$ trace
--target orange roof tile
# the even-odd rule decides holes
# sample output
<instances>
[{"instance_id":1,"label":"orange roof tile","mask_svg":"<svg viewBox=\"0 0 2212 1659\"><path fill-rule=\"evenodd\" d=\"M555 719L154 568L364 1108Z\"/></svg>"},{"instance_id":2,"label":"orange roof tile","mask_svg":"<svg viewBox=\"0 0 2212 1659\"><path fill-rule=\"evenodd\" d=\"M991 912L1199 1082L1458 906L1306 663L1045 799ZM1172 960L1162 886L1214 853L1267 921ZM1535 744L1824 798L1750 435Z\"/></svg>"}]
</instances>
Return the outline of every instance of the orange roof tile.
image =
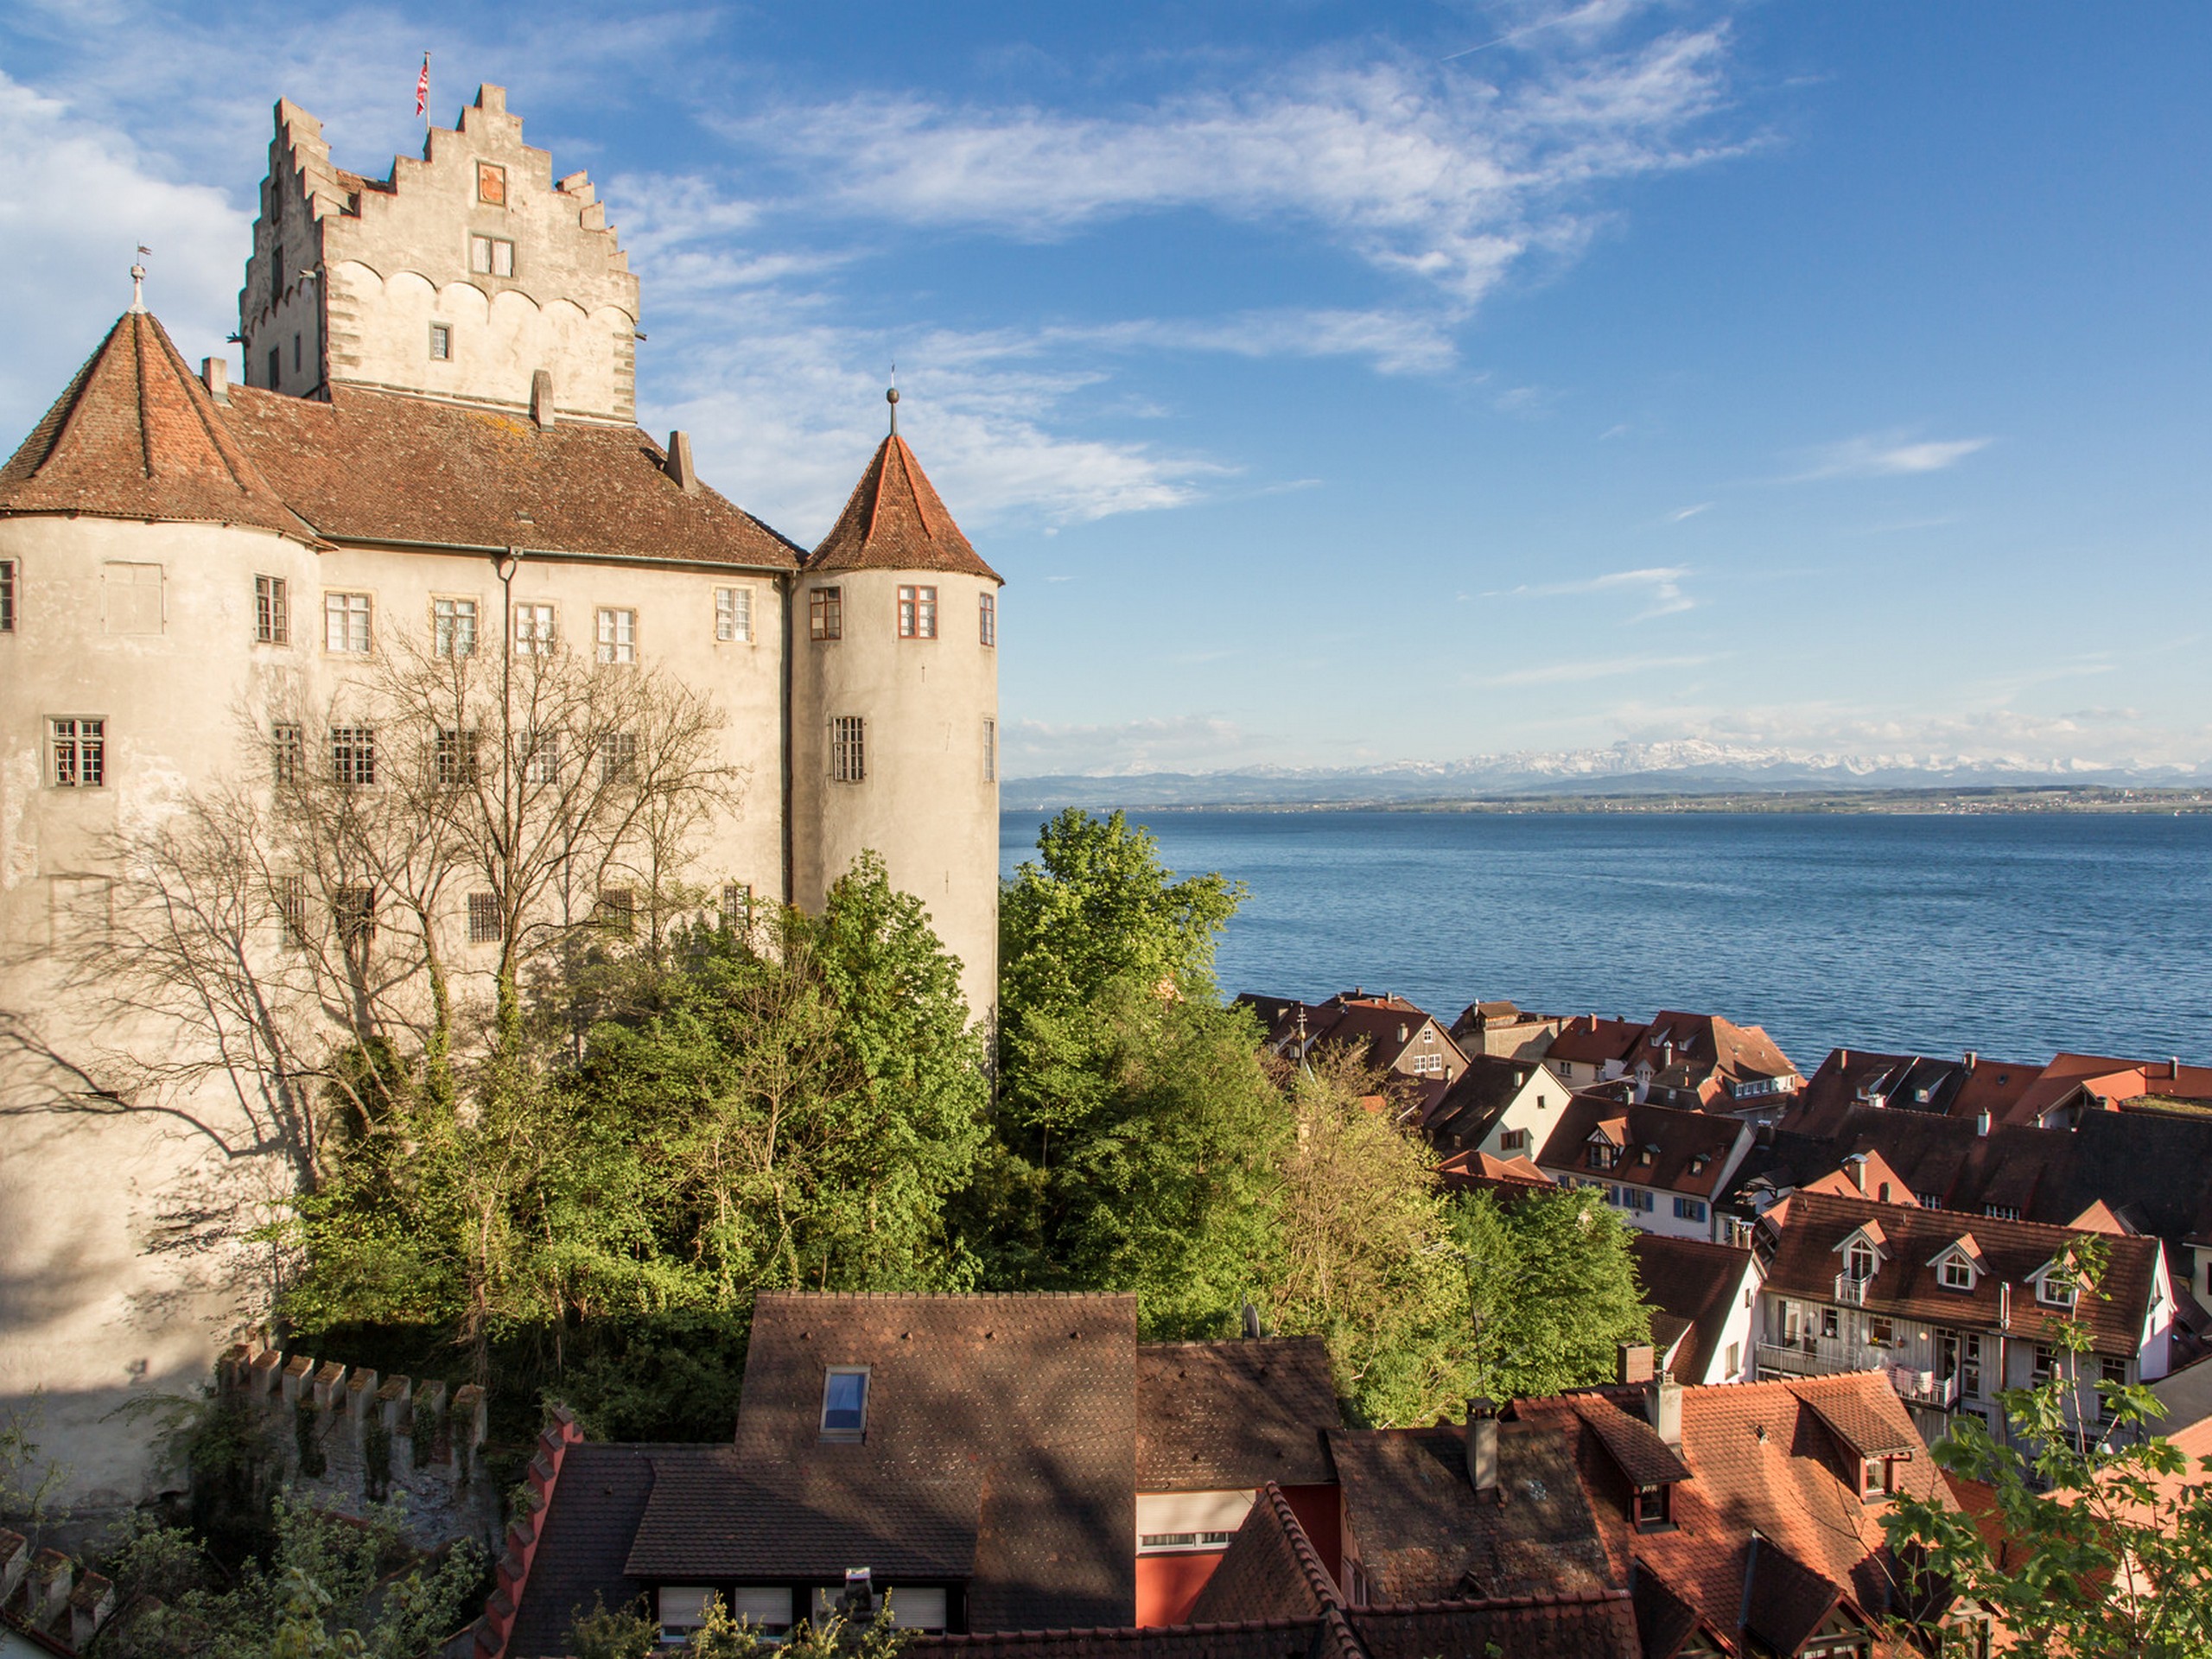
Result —
<instances>
[{"instance_id":1,"label":"orange roof tile","mask_svg":"<svg viewBox=\"0 0 2212 1659\"><path fill-rule=\"evenodd\" d=\"M879 447L834 527L805 563L809 574L863 569L920 570L971 575L995 582L1001 579L977 556L943 503L904 440L893 433Z\"/></svg>"}]
</instances>

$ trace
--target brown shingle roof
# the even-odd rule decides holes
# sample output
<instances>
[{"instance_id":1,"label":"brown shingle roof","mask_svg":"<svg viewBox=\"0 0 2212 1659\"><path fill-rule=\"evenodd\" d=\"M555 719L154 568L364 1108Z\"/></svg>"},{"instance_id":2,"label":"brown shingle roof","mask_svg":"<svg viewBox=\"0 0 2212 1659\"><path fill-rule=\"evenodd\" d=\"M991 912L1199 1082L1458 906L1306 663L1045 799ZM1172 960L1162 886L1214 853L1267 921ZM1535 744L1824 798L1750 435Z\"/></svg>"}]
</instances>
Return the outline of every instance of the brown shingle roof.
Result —
<instances>
[{"instance_id":1,"label":"brown shingle roof","mask_svg":"<svg viewBox=\"0 0 2212 1659\"><path fill-rule=\"evenodd\" d=\"M863 569L920 570L971 575L995 582L1001 579L974 551L902 438L893 433L879 447L833 528L806 561L809 574Z\"/></svg>"},{"instance_id":2,"label":"brown shingle roof","mask_svg":"<svg viewBox=\"0 0 2212 1659\"><path fill-rule=\"evenodd\" d=\"M1676 1452L1666 1444L1645 1417L1604 1395L1575 1396L1573 1408L1604 1445L1607 1452L1630 1483L1639 1487L1675 1484L1690 1478L1690 1471Z\"/></svg>"},{"instance_id":3,"label":"brown shingle roof","mask_svg":"<svg viewBox=\"0 0 2212 1659\"><path fill-rule=\"evenodd\" d=\"M1278 1487L1263 1490L1192 1605L1189 1622L1194 1624L1237 1622L1284 1617L1317 1617L1341 1602L1339 1592Z\"/></svg>"},{"instance_id":4,"label":"brown shingle roof","mask_svg":"<svg viewBox=\"0 0 2212 1659\"><path fill-rule=\"evenodd\" d=\"M1749 1141L1750 1128L1731 1116L1652 1104L1625 1104L1601 1096L1592 1090L1573 1096L1536 1157L1541 1167L1709 1198L1714 1196L1738 1141ZM1601 1129L1624 1151L1610 1171L1591 1166L1587 1155L1592 1135Z\"/></svg>"},{"instance_id":5,"label":"brown shingle roof","mask_svg":"<svg viewBox=\"0 0 2212 1659\"><path fill-rule=\"evenodd\" d=\"M532 550L588 556L705 563L773 570L796 569L802 550L704 485L687 492L667 474L663 449L638 429L568 420L543 429L526 418L483 408L340 386L324 403L250 388L233 388L227 417L231 429L284 500L325 537L334 541Z\"/></svg>"},{"instance_id":6,"label":"brown shingle roof","mask_svg":"<svg viewBox=\"0 0 2212 1659\"><path fill-rule=\"evenodd\" d=\"M70 513L157 521L243 524L311 542L315 539L226 424L224 414L151 314L125 313L0 473L0 513Z\"/></svg>"},{"instance_id":7,"label":"brown shingle roof","mask_svg":"<svg viewBox=\"0 0 2212 1659\"><path fill-rule=\"evenodd\" d=\"M571 1652L569 1629L577 1613L589 1613L596 1602L614 1611L632 1603L649 1587L625 1570L632 1540L654 1486L654 1460L658 1456L705 1455L722 1448L582 1443L568 1448L553 1503L548 1508L507 1648L508 1659L546 1659Z\"/></svg>"},{"instance_id":8,"label":"brown shingle roof","mask_svg":"<svg viewBox=\"0 0 2212 1659\"><path fill-rule=\"evenodd\" d=\"M1326 1484L1333 1479L1322 1432L1342 1426L1326 1343L1318 1338L1143 1344L1138 1351L1137 1382L1136 1482L1139 1491L1161 1492L1256 1488L1270 1481L1284 1485Z\"/></svg>"},{"instance_id":9,"label":"brown shingle roof","mask_svg":"<svg viewBox=\"0 0 2212 1659\"><path fill-rule=\"evenodd\" d=\"M1749 1249L1637 1230L1630 1239L1645 1302L1688 1325L1689 1339L1676 1358L1675 1373L1684 1381L1701 1381L1706 1375L1752 1259Z\"/></svg>"}]
</instances>

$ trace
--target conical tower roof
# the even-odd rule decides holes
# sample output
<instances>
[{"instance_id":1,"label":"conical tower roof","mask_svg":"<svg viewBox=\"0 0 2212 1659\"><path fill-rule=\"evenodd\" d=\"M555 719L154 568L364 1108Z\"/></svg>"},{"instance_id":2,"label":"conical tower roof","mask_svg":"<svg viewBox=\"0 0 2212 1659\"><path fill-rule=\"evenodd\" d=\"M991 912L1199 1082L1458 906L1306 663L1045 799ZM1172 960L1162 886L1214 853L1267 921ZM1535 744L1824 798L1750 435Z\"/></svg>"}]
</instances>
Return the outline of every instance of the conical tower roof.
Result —
<instances>
[{"instance_id":1,"label":"conical tower roof","mask_svg":"<svg viewBox=\"0 0 2212 1659\"><path fill-rule=\"evenodd\" d=\"M0 514L74 513L144 520L247 524L313 543L313 532L286 505L226 427L223 412L152 315L135 309L125 313L0 473Z\"/></svg>"},{"instance_id":2,"label":"conical tower roof","mask_svg":"<svg viewBox=\"0 0 2212 1659\"><path fill-rule=\"evenodd\" d=\"M980 558L950 516L905 441L893 431L880 446L833 529L810 556L804 568L810 573L869 569L932 571L976 575L995 582L1003 580Z\"/></svg>"}]
</instances>

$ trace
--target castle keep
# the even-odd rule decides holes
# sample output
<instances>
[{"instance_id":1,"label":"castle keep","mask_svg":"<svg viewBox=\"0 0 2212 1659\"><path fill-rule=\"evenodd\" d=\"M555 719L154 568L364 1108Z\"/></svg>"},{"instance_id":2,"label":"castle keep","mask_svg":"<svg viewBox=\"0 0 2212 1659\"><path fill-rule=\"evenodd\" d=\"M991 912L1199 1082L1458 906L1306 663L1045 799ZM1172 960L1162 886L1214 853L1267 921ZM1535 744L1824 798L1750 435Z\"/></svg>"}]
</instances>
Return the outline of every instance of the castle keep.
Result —
<instances>
[{"instance_id":1,"label":"castle keep","mask_svg":"<svg viewBox=\"0 0 2212 1659\"><path fill-rule=\"evenodd\" d=\"M810 553L730 502L699 478L685 433L661 443L634 426L639 285L584 174L558 177L489 86L460 119L378 181L334 167L318 122L282 101L239 303L242 375L219 359L190 368L154 316L133 303L0 474L0 1409L41 1394L44 1453L72 1466L77 1501L96 1510L142 1497L150 1472L107 1415L136 1392L195 1387L251 1302L230 1255L200 1247L219 1219L282 1194L292 1177L263 1128L219 1085L153 1109L108 1095L86 1058L104 1046L161 1052L164 1032L99 1014L61 961L116 903L117 848L200 789L239 774L243 740L273 744L276 766L373 766L358 731L274 711L330 709L392 652L496 663L560 643L601 665L646 664L712 701L734 800L701 829L687 877L736 916L755 898L818 908L829 885L872 849L959 958L971 1014L991 1016L996 978L998 576L970 546L893 424L828 537ZM483 991L486 944L467 893L435 920L462 995Z\"/></svg>"}]
</instances>

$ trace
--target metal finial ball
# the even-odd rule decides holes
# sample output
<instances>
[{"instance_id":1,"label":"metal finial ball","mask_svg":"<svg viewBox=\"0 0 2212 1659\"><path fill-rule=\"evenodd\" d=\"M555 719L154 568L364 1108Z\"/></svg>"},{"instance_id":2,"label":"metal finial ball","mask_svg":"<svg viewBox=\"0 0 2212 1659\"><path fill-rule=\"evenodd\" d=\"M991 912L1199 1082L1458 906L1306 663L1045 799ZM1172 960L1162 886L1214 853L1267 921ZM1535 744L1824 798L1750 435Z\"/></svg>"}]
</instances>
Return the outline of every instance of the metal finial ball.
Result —
<instances>
[{"instance_id":1,"label":"metal finial ball","mask_svg":"<svg viewBox=\"0 0 2212 1659\"><path fill-rule=\"evenodd\" d=\"M899 393L894 386L887 390L887 402L894 405L899 401Z\"/></svg>"}]
</instances>

